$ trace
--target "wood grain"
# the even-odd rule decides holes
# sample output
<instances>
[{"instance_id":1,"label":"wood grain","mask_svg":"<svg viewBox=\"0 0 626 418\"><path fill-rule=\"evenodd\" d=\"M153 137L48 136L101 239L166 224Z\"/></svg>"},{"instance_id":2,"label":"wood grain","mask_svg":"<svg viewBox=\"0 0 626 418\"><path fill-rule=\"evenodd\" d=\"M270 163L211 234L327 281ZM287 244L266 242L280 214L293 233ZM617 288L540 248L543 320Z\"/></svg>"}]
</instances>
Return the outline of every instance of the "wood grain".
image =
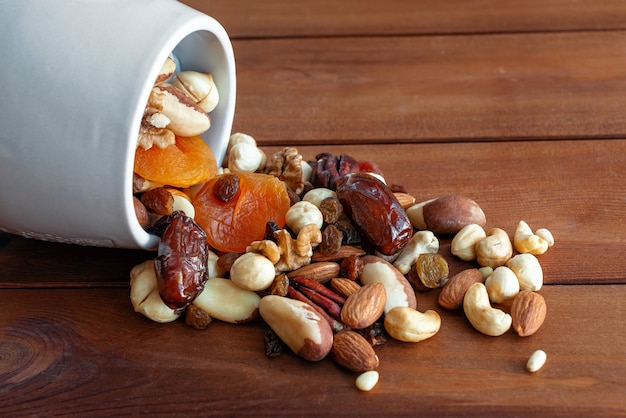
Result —
<instances>
[{"instance_id":1,"label":"wood grain","mask_svg":"<svg viewBox=\"0 0 626 418\"><path fill-rule=\"evenodd\" d=\"M214 17L223 24L232 38L347 36L380 35L458 34L500 32L537 32L624 29L626 25L626 5L620 0L601 1L579 0L574 2L567 0L531 0L522 2L489 0L423 0L419 1L401 0L376 1L350 0L335 1L331 0L304 1L274 0L260 2L252 0L183 0L188 4Z\"/></svg>"},{"instance_id":2,"label":"wood grain","mask_svg":"<svg viewBox=\"0 0 626 418\"><path fill-rule=\"evenodd\" d=\"M335 38L251 40L233 42L238 70L238 96L234 130L250 133L264 144L311 144L326 141L354 144L381 142L447 142L472 140L594 138L614 138L626 136L626 123L621 110L626 107L626 76L623 70L626 65L626 39L622 32L582 32L503 35Z\"/></svg>"},{"instance_id":3,"label":"wood grain","mask_svg":"<svg viewBox=\"0 0 626 418\"><path fill-rule=\"evenodd\" d=\"M576 415L610 416L625 410L626 400L622 395L626 379L626 349L621 344L599 343L626 332L624 321L626 292L625 286L548 286L541 290L548 302L548 317L542 330L527 339L508 333L501 337L486 337L473 330L462 314L441 310L443 330L431 339L416 344L393 342L376 349L380 359L380 381L376 391L366 395L354 389L355 374L340 369L329 359L311 364L288 352L275 359L264 358L262 338L265 326L260 323L237 325L214 322L206 332L193 330L182 323L156 324L133 312L125 289L3 290L2 307L13 314L0 317L0 412L3 416L62 415L68 414L98 416L150 414L251 415L316 415L321 409L335 415L412 415L416 411L428 415L529 415L540 411L551 416ZM539 347L548 353L548 364L533 376L525 371L525 361ZM434 307L436 292L418 295L418 304L424 309ZM608 307L605 300L607 292L613 293L615 303ZM576 404L563 403L567 399L577 399Z\"/></svg>"}]
</instances>

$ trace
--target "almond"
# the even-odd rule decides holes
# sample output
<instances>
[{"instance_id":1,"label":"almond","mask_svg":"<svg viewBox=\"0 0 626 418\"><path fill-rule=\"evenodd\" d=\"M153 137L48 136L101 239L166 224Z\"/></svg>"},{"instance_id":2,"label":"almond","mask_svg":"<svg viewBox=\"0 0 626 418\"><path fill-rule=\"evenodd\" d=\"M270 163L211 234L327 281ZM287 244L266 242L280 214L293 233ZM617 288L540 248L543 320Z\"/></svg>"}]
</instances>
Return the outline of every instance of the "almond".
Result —
<instances>
[{"instance_id":1,"label":"almond","mask_svg":"<svg viewBox=\"0 0 626 418\"><path fill-rule=\"evenodd\" d=\"M546 303L544 297L538 293L528 290L521 290L515 298L511 307L512 325L513 329L517 332L520 337L529 336L533 334L540 328L544 321L547 311Z\"/></svg>"},{"instance_id":2,"label":"almond","mask_svg":"<svg viewBox=\"0 0 626 418\"><path fill-rule=\"evenodd\" d=\"M370 326L381 316L384 310L386 302L386 292L383 283L374 282L363 286L348 297L341 311L341 320L347 326L354 329L361 329Z\"/></svg>"},{"instance_id":3,"label":"almond","mask_svg":"<svg viewBox=\"0 0 626 418\"><path fill-rule=\"evenodd\" d=\"M407 193L397 192L394 193L394 195L400 204L405 210L414 205L416 201L415 197Z\"/></svg>"},{"instance_id":4,"label":"almond","mask_svg":"<svg viewBox=\"0 0 626 418\"><path fill-rule=\"evenodd\" d=\"M361 256L365 254L364 250L358 247L347 245L342 245L337 252L327 255L323 255L319 250L314 252L311 260L314 262L327 261L339 261L350 256Z\"/></svg>"},{"instance_id":5,"label":"almond","mask_svg":"<svg viewBox=\"0 0 626 418\"><path fill-rule=\"evenodd\" d=\"M330 261L319 262L313 263L287 273L287 277L290 278L300 276L315 280L321 283L326 283L331 279L339 276L340 270L340 266L338 263Z\"/></svg>"},{"instance_id":6,"label":"almond","mask_svg":"<svg viewBox=\"0 0 626 418\"><path fill-rule=\"evenodd\" d=\"M461 308L466 291L471 285L478 282L482 282L482 274L477 268L470 268L462 271L451 277L442 289L438 297L438 304L445 309L454 310Z\"/></svg>"},{"instance_id":7,"label":"almond","mask_svg":"<svg viewBox=\"0 0 626 418\"><path fill-rule=\"evenodd\" d=\"M353 293L360 289L362 287L354 281L344 278L333 278L330 282L330 287L346 299Z\"/></svg>"},{"instance_id":8,"label":"almond","mask_svg":"<svg viewBox=\"0 0 626 418\"><path fill-rule=\"evenodd\" d=\"M341 366L351 371L358 372L365 372L377 368L379 364L379 360L373 348L364 337L354 331L347 330L338 332L334 335L331 353L335 361Z\"/></svg>"}]
</instances>

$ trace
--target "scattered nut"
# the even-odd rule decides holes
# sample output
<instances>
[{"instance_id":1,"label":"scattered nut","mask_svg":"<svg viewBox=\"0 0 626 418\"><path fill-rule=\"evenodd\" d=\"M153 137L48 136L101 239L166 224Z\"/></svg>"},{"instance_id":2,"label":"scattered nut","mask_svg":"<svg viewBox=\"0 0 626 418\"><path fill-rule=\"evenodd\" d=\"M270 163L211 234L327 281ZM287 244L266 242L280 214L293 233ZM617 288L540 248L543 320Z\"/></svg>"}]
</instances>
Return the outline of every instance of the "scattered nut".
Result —
<instances>
[{"instance_id":1,"label":"scattered nut","mask_svg":"<svg viewBox=\"0 0 626 418\"><path fill-rule=\"evenodd\" d=\"M386 293L386 302L384 310L386 315L391 309L400 306L406 306L415 309L417 305L415 293L405 276L391 264L379 257L371 255L366 255L361 258L363 265L363 270L359 277L360 280L363 285L376 282L380 282L384 285Z\"/></svg>"},{"instance_id":2,"label":"scattered nut","mask_svg":"<svg viewBox=\"0 0 626 418\"><path fill-rule=\"evenodd\" d=\"M323 216L318 207L311 203L306 201L300 201L291 206L285 216L287 225L296 235L305 225L314 224L317 228L321 230L323 223Z\"/></svg>"},{"instance_id":3,"label":"scattered nut","mask_svg":"<svg viewBox=\"0 0 626 418\"><path fill-rule=\"evenodd\" d=\"M454 310L458 309L462 307L465 294L467 290L472 284L482 282L482 276L479 270L474 268L470 268L462 271L451 277L439 293L438 300L439 305L445 309Z\"/></svg>"},{"instance_id":4,"label":"scattered nut","mask_svg":"<svg viewBox=\"0 0 626 418\"><path fill-rule=\"evenodd\" d=\"M162 301L158 290L156 272L153 259L132 267L130 274L130 298L135 312L139 313L156 322L162 323L171 322L177 319L180 315L182 311L173 309L169 307Z\"/></svg>"},{"instance_id":5,"label":"scattered nut","mask_svg":"<svg viewBox=\"0 0 626 418\"><path fill-rule=\"evenodd\" d=\"M536 291L540 290L543 285L543 270L537 258L531 254L518 254L509 260L506 264L515 274L517 276L521 290L527 290Z\"/></svg>"},{"instance_id":6,"label":"scattered nut","mask_svg":"<svg viewBox=\"0 0 626 418\"><path fill-rule=\"evenodd\" d=\"M539 235L533 233L529 225L524 221L520 221L515 231L513 244L515 249L520 253L528 253L537 255L545 253L550 245L550 242ZM542 229L540 233L545 235L553 244L553 239L548 230Z\"/></svg>"},{"instance_id":7,"label":"scattered nut","mask_svg":"<svg viewBox=\"0 0 626 418\"><path fill-rule=\"evenodd\" d=\"M477 224L483 226L486 224L485 214L477 203L473 199L458 195L447 195L439 198L419 203L407 209L407 214L412 223L415 228L422 230L426 229L432 231L436 234L449 235L458 233L463 227L469 224Z\"/></svg>"},{"instance_id":8,"label":"scattered nut","mask_svg":"<svg viewBox=\"0 0 626 418\"><path fill-rule=\"evenodd\" d=\"M230 278L235 284L243 289L254 291L266 290L273 282L275 275L274 265L266 256L256 253L248 252L236 259L230 270Z\"/></svg>"},{"instance_id":9,"label":"scattered nut","mask_svg":"<svg viewBox=\"0 0 626 418\"><path fill-rule=\"evenodd\" d=\"M327 320L306 303L288 298L274 295L263 296L259 304L259 313L264 320L282 341L296 354L304 359L311 361L318 361L324 358L332 350L333 332Z\"/></svg>"},{"instance_id":10,"label":"scattered nut","mask_svg":"<svg viewBox=\"0 0 626 418\"><path fill-rule=\"evenodd\" d=\"M511 316L501 310L491 307L488 294L484 283L473 283L465 293L463 305L465 314L469 321L475 329L486 335L493 336L498 336L503 334L509 330L511 326L512 320Z\"/></svg>"},{"instance_id":11,"label":"scattered nut","mask_svg":"<svg viewBox=\"0 0 626 418\"><path fill-rule=\"evenodd\" d=\"M486 266L494 268L503 265L511 258L513 250L509 236L505 231L499 228L493 228L487 232L487 236L476 244L476 258L479 265L484 267Z\"/></svg>"},{"instance_id":12,"label":"scattered nut","mask_svg":"<svg viewBox=\"0 0 626 418\"><path fill-rule=\"evenodd\" d=\"M229 151L227 159L228 165L228 169L232 172L254 172L262 168L266 158L264 152L254 145L245 142L241 142L232 146Z\"/></svg>"},{"instance_id":13,"label":"scattered nut","mask_svg":"<svg viewBox=\"0 0 626 418\"><path fill-rule=\"evenodd\" d=\"M370 343L362 336L355 331L347 330L338 332L334 335L331 353L334 360L341 366L353 372L364 372L373 370L379 366L379 359Z\"/></svg>"},{"instance_id":14,"label":"scattered nut","mask_svg":"<svg viewBox=\"0 0 626 418\"><path fill-rule=\"evenodd\" d=\"M386 313L384 319L384 327L391 337L400 341L409 342L418 342L434 336L439 331L441 324L441 319L438 313L433 310L428 310L423 313L408 307L398 306Z\"/></svg>"},{"instance_id":15,"label":"scattered nut","mask_svg":"<svg viewBox=\"0 0 626 418\"><path fill-rule=\"evenodd\" d=\"M379 282L373 282L362 286L347 298L341 310L341 319L344 324L350 328L355 329L360 329L365 328L373 324L382 314L384 310L386 302L385 286Z\"/></svg>"},{"instance_id":16,"label":"scattered nut","mask_svg":"<svg viewBox=\"0 0 626 418\"><path fill-rule=\"evenodd\" d=\"M520 290L519 282L514 272L506 266L500 266L495 269L492 274L489 275L485 281L485 285L491 302L499 304L516 297Z\"/></svg>"},{"instance_id":17,"label":"scattered nut","mask_svg":"<svg viewBox=\"0 0 626 418\"><path fill-rule=\"evenodd\" d=\"M527 362L526 367L527 371L533 373L539 370L543 367L546 362L547 358L547 354L542 350L536 350L529 358Z\"/></svg>"},{"instance_id":18,"label":"scattered nut","mask_svg":"<svg viewBox=\"0 0 626 418\"><path fill-rule=\"evenodd\" d=\"M367 371L361 374L356 378L355 385L360 391L366 391L364 392L370 391L376 386L379 380L379 373L374 370L370 370L372 371Z\"/></svg>"},{"instance_id":19,"label":"scattered nut","mask_svg":"<svg viewBox=\"0 0 626 418\"><path fill-rule=\"evenodd\" d=\"M338 276L340 269L339 263L327 261L328 262L316 262L291 271L286 274L290 278L298 276L309 278L317 281L321 283L324 283Z\"/></svg>"},{"instance_id":20,"label":"scattered nut","mask_svg":"<svg viewBox=\"0 0 626 418\"><path fill-rule=\"evenodd\" d=\"M545 299L541 294L527 290L522 290L515 298L511 307L512 326L519 336L523 337L532 335L540 328L544 321L546 316L547 310Z\"/></svg>"},{"instance_id":21,"label":"scattered nut","mask_svg":"<svg viewBox=\"0 0 626 418\"><path fill-rule=\"evenodd\" d=\"M192 304L208 313L213 318L230 323L242 323L252 321L258 317L258 309L260 298L254 291L246 290L238 286L231 280L220 278L212 278L207 281L203 290L195 299Z\"/></svg>"},{"instance_id":22,"label":"scattered nut","mask_svg":"<svg viewBox=\"0 0 626 418\"><path fill-rule=\"evenodd\" d=\"M319 188L315 188L305 193L301 200L305 201L310 202L319 208L322 201L328 197L332 197L337 198L336 192L327 188Z\"/></svg>"},{"instance_id":23,"label":"scattered nut","mask_svg":"<svg viewBox=\"0 0 626 418\"><path fill-rule=\"evenodd\" d=\"M468 224L461 229L454 237L451 243L451 253L464 261L471 261L476 259L476 244L483 239L486 238L486 233L482 226L477 224Z\"/></svg>"},{"instance_id":24,"label":"scattered nut","mask_svg":"<svg viewBox=\"0 0 626 418\"><path fill-rule=\"evenodd\" d=\"M344 278L334 278L330 280L330 285L332 289L345 298L347 298L352 294L360 289L361 287L359 284L352 280Z\"/></svg>"}]
</instances>

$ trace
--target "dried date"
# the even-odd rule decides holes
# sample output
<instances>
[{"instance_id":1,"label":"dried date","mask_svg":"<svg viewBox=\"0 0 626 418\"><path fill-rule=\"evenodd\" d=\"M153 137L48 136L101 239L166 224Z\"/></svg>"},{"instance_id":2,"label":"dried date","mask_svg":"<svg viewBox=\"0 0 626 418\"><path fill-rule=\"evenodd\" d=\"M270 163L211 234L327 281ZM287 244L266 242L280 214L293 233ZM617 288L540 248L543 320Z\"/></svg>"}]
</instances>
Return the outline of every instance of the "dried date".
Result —
<instances>
[{"instance_id":1,"label":"dried date","mask_svg":"<svg viewBox=\"0 0 626 418\"><path fill-rule=\"evenodd\" d=\"M158 254L155 262L159 293L164 303L174 310L186 307L201 292L208 277L208 268L207 264L209 249L205 233L199 225L191 218L187 216L182 212L176 211L162 222L166 223L158 248Z\"/></svg>"},{"instance_id":2,"label":"dried date","mask_svg":"<svg viewBox=\"0 0 626 418\"><path fill-rule=\"evenodd\" d=\"M345 212L360 231L362 236L379 252L386 255L392 255L404 247L411 237L413 231L413 227L404 210L389 188L382 182L367 174L352 173L343 176L338 180L336 190L338 198L344 208Z\"/></svg>"}]
</instances>

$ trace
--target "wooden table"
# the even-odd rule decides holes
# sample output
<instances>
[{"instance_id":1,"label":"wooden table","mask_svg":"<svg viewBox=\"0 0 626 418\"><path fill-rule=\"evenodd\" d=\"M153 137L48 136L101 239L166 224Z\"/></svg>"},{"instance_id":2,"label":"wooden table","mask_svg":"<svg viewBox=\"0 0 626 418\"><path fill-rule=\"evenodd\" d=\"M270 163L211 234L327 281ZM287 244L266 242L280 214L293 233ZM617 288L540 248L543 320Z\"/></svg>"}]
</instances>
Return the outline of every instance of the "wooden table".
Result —
<instances>
[{"instance_id":1,"label":"wooden table","mask_svg":"<svg viewBox=\"0 0 626 418\"><path fill-rule=\"evenodd\" d=\"M619 0L530 0L526 2L461 0L382 1L188 0L191 5L217 18L231 35L237 64L238 92L234 130L251 134L269 153L292 144L308 159L325 150L377 161L389 182L402 184L421 201L449 193L468 195L479 203L487 215L488 226L513 232L519 220L552 230L557 244L541 257L546 283L540 292L549 304L546 322L537 334L523 339L511 332L499 337L487 337L475 331L461 313L438 308L435 292L418 295L418 309L436 308L442 316L442 329L434 338L415 344L392 341L378 349L380 382L371 393L359 392L354 386L355 374L338 368L330 359L311 364L289 353L270 360L263 355L264 324L229 325L215 320L207 332L195 331L181 322L159 325L133 312L129 299L129 268L154 256L148 252L73 246L0 236L0 416L235 415L470 416L626 416L626 408L626 88L626 3ZM533 375L525 371L525 361L536 348L545 350L549 358L544 368ZM452 261L453 272L463 266Z\"/></svg>"}]
</instances>

